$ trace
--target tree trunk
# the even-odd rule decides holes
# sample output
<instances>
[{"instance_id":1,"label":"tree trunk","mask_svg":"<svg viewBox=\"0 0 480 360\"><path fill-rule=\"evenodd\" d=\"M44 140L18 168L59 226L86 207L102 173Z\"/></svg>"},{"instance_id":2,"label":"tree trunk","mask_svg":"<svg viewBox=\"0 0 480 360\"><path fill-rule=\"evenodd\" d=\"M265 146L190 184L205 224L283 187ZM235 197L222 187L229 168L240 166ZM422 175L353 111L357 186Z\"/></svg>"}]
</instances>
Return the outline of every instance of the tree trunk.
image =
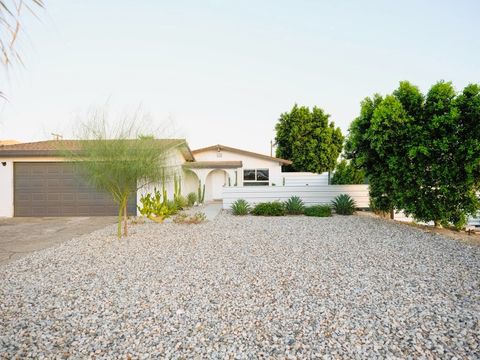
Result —
<instances>
[{"instance_id":1,"label":"tree trunk","mask_svg":"<svg viewBox=\"0 0 480 360\"><path fill-rule=\"evenodd\" d=\"M124 206L124 236L128 236L128 225L127 208L127 201L125 201Z\"/></svg>"},{"instance_id":2,"label":"tree trunk","mask_svg":"<svg viewBox=\"0 0 480 360\"><path fill-rule=\"evenodd\" d=\"M117 230L117 234L118 238L121 238L122 234L121 226L122 224L122 217L123 205L121 204L119 204L118 219Z\"/></svg>"},{"instance_id":3,"label":"tree trunk","mask_svg":"<svg viewBox=\"0 0 480 360\"><path fill-rule=\"evenodd\" d=\"M390 219L394 220L395 214L394 213L394 209L391 209L390 212Z\"/></svg>"}]
</instances>

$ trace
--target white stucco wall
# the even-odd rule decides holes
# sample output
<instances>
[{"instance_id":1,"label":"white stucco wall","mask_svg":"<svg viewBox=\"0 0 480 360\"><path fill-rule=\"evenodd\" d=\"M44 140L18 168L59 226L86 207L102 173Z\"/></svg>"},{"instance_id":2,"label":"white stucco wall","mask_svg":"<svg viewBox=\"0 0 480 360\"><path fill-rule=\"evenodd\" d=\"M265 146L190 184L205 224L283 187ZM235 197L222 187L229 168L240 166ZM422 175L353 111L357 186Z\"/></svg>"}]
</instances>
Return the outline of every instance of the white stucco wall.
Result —
<instances>
[{"instance_id":1,"label":"white stucco wall","mask_svg":"<svg viewBox=\"0 0 480 360\"><path fill-rule=\"evenodd\" d=\"M246 155L235 152L231 152L223 150L219 152L215 150L208 150L203 152L194 154L197 161L242 161L243 167L237 170L237 180L238 178L237 186L243 186L243 169L269 169L269 185L274 184L278 186L282 184L282 179L281 165L279 162ZM233 186L235 182L235 178L231 178L231 185Z\"/></svg>"},{"instance_id":2,"label":"white stucco wall","mask_svg":"<svg viewBox=\"0 0 480 360\"><path fill-rule=\"evenodd\" d=\"M191 175L187 174L182 168L182 164L184 164L185 160L180 150L174 149L167 157L166 163L168 175L165 186L169 200L173 200L174 190L174 176L176 175L181 182L181 192L183 196L186 196L189 192L196 191L198 187L198 183L191 179ZM153 193L155 187L162 192L162 185L160 182L155 184L149 184L140 188L137 192L137 205L141 207L140 198L147 193ZM137 215L141 215L140 214L137 207Z\"/></svg>"},{"instance_id":3,"label":"white stucco wall","mask_svg":"<svg viewBox=\"0 0 480 360\"><path fill-rule=\"evenodd\" d=\"M13 201L13 185L14 187L13 178L13 161L3 161L7 165L0 164L0 217L13 217L14 206Z\"/></svg>"}]
</instances>

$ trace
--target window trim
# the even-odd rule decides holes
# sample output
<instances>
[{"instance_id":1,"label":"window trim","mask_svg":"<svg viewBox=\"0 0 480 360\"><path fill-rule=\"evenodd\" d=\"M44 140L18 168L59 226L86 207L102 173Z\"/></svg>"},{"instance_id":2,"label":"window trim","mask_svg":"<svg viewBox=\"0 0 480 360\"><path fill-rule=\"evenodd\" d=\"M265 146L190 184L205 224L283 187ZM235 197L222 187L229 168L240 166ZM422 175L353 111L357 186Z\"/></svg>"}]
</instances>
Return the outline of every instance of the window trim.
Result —
<instances>
[{"instance_id":1,"label":"window trim","mask_svg":"<svg viewBox=\"0 0 480 360\"><path fill-rule=\"evenodd\" d=\"M244 186L269 186L270 184L270 169L268 168L254 168L256 169L250 168L243 168L242 171L243 171L243 175L242 177ZM258 173L256 173L260 170L262 171L266 171L268 175L268 179L266 180L258 180ZM255 180L245 180L245 171L254 171Z\"/></svg>"}]
</instances>

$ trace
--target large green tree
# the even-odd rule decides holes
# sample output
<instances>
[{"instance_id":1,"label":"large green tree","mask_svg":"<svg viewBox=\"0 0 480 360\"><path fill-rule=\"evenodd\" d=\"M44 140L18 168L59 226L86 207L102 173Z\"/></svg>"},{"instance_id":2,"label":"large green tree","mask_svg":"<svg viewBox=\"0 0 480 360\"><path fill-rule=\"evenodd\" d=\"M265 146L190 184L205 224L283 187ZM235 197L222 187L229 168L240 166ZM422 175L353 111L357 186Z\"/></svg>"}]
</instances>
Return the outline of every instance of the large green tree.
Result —
<instances>
[{"instance_id":1,"label":"large green tree","mask_svg":"<svg viewBox=\"0 0 480 360\"><path fill-rule=\"evenodd\" d=\"M362 169L357 169L353 163L343 159L337 164L331 179L331 184L334 185L357 184L365 184L365 173Z\"/></svg>"},{"instance_id":2,"label":"large green tree","mask_svg":"<svg viewBox=\"0 0 480 360\"><path fill-rule=\"evenodd\" d=\"M292 161L292 170L299 171L306 171L320 173L333 170L335 168L336 160L341 152L344 138L339 128L334 125L333 121L329 121L330 115L326 114L322 109L314 106L311 110L305 106L299 106L295 104L291 111L281 114L278 122L275 127L276 133L276 156L282 158L288 159Z\"/></svg>"},{"instance_id":3,"label":"large green tree","mask_svg":"<svg viewBox=\"0 0 480 360\"><path fill-rule=\"evenodd\" d=\"M476 85L468 85L460 95L456 93L451 83L441 81L431 87L425 97L418 88L407 82L401 82L399 88L385 98L375 95L373 99L366 98L362 103L360 116L352 122L346 144L346 155L366 171L369 181L372 206L378 210L387 211L400 210L420 221L432 221L436 224L453 224L458 227L463 227L468 215L475 214L479 207L477 195L480 183L480 87Z\"/></svg>"}]
</instances>

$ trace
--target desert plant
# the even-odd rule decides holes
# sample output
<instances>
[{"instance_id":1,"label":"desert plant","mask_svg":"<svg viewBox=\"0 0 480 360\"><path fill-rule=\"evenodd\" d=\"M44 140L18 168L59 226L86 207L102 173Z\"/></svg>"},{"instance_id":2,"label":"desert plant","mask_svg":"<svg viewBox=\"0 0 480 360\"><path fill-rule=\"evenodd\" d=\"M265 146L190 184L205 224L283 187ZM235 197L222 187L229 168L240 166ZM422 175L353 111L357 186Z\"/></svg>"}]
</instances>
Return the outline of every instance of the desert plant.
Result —
<instances>
[{"instance_id":1,"label":"desert plant","mask_svg":"<svg viewBox=\"0 0 480 360\"><path fill-rule=\"evenodd\" d=\"M197 201L197 194L194 192L190 192L187 196L187 203L188 207L190 207L194 206Z\"/></svg>"},{"instance_id":2,"label":"desert plant","mask_svg":"<svg viewBox=\"0 0 480 360\"><path fill-rule=\"evenodd\" d=\"M173 214L172 210L167 207L162 200L161 192L155 188L153 194L149 193L145 194L140 198L140 202L142 206L137 206L138 209L141 215L145 216L150 219L158 222L162 222L166 218Z\"/></svg>"},{"instance_id":3,"label":"desert plant","mask_svg":"<svg viewBox=\"0 0 480 360\"><path fill-rule=\"evenodd\" d=\"M354 200L347 194L341 194L336 197L332 202L332 206L336 213L342 215L352 215L355 211L356 205Z\"/></svg>"},{"instance_id":4,"label":"desert plant","mask_svg":"<svg viewBox=\"0 0 480 360\"><path fill-rule=\"evenodd\" d=\"M165 205L169 211L172 215L177 214L180 209L177 206L176 202L173 200L167 200Z\"/></svg>"},{"instance_id":5,"label":"desert plant","mask_svg":"<svg viewBox=\"0 0 480 360\"><path fill-rule=\"evenodd\" d=\"M175 223L182 224L198 224L206 220L206 215L202 212L198 212L192 215L189 215L185 213L181 213L176 216L173 220Z\"/></svg>"},{"instance_id":6,"label":"desert plant","mask_svg":"<svg viewBox=\"0 0 480 360\"><path fill-rule=\"evenodd\" d=\"M298 215L303 214L304 210L305 207L303 202L300 197L296 196L291 196L285 203L285 207L287 214L294 215Z\"/></svg>"},{"instance_id":7,"label":"desert plant","mask_svg":"<svg viewBox=\"0 0 480 360\"><path fill-rule=\"evenodd\" d=\"M187 208L188 206L188 199L181 195L177 195L174 200L175 205L178 210L183 210Z\"/></svg>"},{"instance_id":8,"label":"desert plant","mask_svg":"<svg viewBox=\"0 0 480 360\"><path fill-rule=\"evenodd\" d=\"M181 146L177 142L158 140L151 136L141 136L145 131L145 125L142 126L142 118L139 112L117 124L117 128L109 129L105 111L100 110L93 113L88 122L81 124L81 132L78 136L78 149L73 151L65 150L63 155L70 161L74 162L86 179L99 190L107 192L118 206L118 222L117 233L118 237L122 237L122 217L123 219L123 233L125 237L128 231L127 210L127 202L130 196L149 184L157 183L163 179L167 179L174 168L168 162L168 157L175 147Z\"/></svg>"},{"instance_id":9,"label":"desert plant","mask_svg":"<svg viewBox=\"0 0 480 360\"><path fill-rule=\"evenodd\" d=\"M202 184L200 180L199 183L197 193L197 199L199 204L203 204L204 203L205 191L205 185L204 183L202 187Z\"/></svg>"},{"instance_id":10,"label":"desert plant","mask_svg":"<svg viewBox=\"0 0 480 360\"><path fill-rule=\"evenodd\" d=\"M247 201L243 199L238 199L231 205L231 209L234 215L246 215L250 212L251 208L251 207Z\"/></svg>"},{"instance_id":11,"label":"desert plant","mask_svg":"<svg viewBox=\"0 0 480 360\"><path fill-rule=\"evenodd\" d=\"M303 213L307 216L324 217L328 217L332 216L332 211L330 206L326 205L313 205L315 206L310 206L305 208Z\"/></svg>"},{"instance_id":12,"label":"desert plant","mask_svg":"<svg viewBox=\"0 0 480 360\"><path fill-rule=\"evenodd\" d=\"M174 176L174 201L177 201L177 198L181 196L181 178L177 177L176 173Z\"/></svg>"},{"instance_id":13,"label":"desert plant","mask_svg":"<svg viewBox=\"0 0 480 360\"><path fill-rule=\"evenodd\" d=\"M283 216L287 213L286 212L284 204L278 201L272 201L274 202L269 202L259 203L253 208L252 213L253 215L262 216Z\"/></svg>"}]
</instances>

